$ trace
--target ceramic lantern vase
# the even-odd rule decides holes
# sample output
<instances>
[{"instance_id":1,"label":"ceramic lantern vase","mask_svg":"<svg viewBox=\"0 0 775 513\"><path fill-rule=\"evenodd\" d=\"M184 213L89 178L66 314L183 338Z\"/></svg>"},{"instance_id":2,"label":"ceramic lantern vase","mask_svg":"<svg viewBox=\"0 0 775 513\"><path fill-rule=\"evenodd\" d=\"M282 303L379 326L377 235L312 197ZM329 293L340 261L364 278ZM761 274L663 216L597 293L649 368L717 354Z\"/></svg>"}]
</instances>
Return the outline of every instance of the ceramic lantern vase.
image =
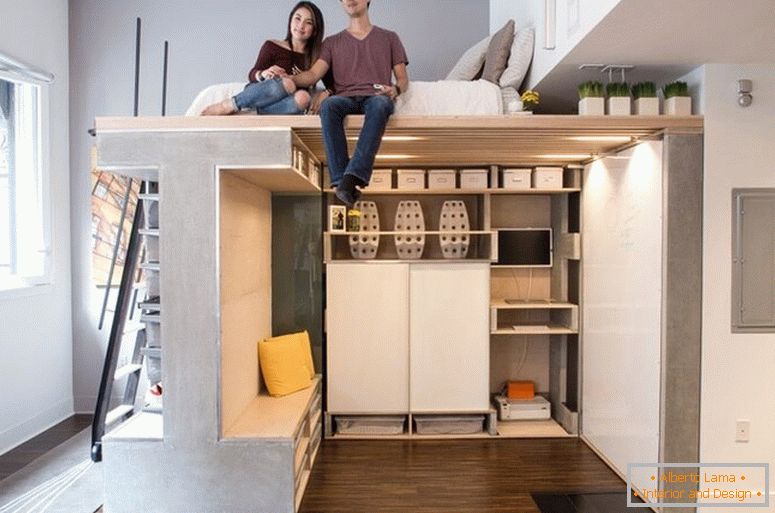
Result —
<instances>
[{"instance_id":1,"label":"ceramic lantern vase","mask_svg":"<svg viewBox=\"0 0 775 513\"><path fill-rule=\"evenodd\" d=\"M404 259L421 259L425 244L425 225L423 212L419 201L413 200L399 201L395 217L394 231L402 233L394 235L394 239L396 248L399 258Z\"/></svg>"},{"instance_id":2,"label":"ceramic lantern vase","mask_svg":"<svg viewBox=\"0 0 775 513\"><path fill-rule=\"evenodd\" d=\"M376 203L373 201L357 201L353 207L361 212L359 224L359 234L348 235L348 240L351 254L353 258L360 259L372 259L376 257L379 245L379 215Z\"/></svg>"},{"instance_id":3,"label":"ceramic lantern vase","mask_svg":"<svg viewBox=\"0 0 775 513\"><path fill-rule=\"evenodd\" d=\"M443 257L447 259L461 259L466 257L468 253L470 242L470 236L468 233L470 229L469 220L465 204L463 201L456 201L450 200L443 203L439 219L440 241Z\"/></svg>"}]
</instances>

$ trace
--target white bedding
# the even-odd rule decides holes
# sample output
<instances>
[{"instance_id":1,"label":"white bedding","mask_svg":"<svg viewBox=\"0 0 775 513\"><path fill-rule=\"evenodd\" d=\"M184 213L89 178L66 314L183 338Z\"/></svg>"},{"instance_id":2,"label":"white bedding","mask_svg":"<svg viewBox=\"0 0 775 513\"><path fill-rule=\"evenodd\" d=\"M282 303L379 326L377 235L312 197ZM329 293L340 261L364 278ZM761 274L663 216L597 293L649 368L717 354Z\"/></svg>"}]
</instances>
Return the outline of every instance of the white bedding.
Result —
<instances>
[{"instance_id":1,"label":"white bedding","mask_svg":"<svg viewBox=\"0 0 775 513\"><path fill-rule=\"evenodd\" d=\"M483 80L476 81L459 81L413 82L407 92L399 96L396 105L395 115L439 116L450 115L497 115L503 113L501 90L496 84ZM244 87L244 83L234 82L209 86L200 92L186 112L185 116L198 116L205 107L239 93Z\"/></svg>"}]
</instances>

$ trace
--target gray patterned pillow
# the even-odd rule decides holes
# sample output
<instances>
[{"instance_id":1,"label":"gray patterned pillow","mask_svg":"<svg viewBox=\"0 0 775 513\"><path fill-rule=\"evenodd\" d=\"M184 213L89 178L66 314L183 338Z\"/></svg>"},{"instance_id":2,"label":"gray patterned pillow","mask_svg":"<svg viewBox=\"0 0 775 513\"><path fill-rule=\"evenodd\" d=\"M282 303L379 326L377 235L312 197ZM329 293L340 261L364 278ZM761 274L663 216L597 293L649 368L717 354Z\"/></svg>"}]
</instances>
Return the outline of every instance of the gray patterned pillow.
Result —
<instances>
[{"instance_id":1,"label":"gray patterned pillow","mask_svg":"<svg viewBox=\"0 0 775 513\"><path fill-rule=\"evenodd\" d=\"M524 79L533 56L534 39L535 33L534 28L527 28L518 31L514 38L507 66L500 78L499 83L500 87L512 87L518 90Z\"/></svg>"},{"instance_id":2,"label":"gray patterned pillow","mask_svg":"<svg viewBox=\"0 0 775 513\"><path fill-rule=\"evenodd\" d=\"M514 20L509 20L502 28L493 35L488 47L482 78L498 85L501 76L506 68L512 43L514 39L514 32L515 24Z\"/></svg>"},{"instance_id":3,"label":"gray patterned pillow","mask_svg":"<svg viewBox=\"0 0 775 513\"><path fill-rule=\"evenodd\" d=\"M464 53L444 80L459 80L468 81L473 80L482 69L489 44L492 36L487 36Z\"/></svg>"}]
</instances>

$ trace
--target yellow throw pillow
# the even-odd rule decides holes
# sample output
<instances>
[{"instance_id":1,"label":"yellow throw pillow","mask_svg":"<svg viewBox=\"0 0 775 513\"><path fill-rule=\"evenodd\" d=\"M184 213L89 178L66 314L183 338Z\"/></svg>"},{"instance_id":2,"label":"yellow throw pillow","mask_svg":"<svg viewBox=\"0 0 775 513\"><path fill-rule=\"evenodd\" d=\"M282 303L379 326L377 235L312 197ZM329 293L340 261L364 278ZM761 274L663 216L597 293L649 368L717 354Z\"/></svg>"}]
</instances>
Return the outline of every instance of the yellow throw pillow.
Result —
<instances>
[{"instance_id":1,"label":"yellow throw pillow","mask_svg":"<svg viewBox=\"0 0 775 513\"><path fill-rule=\"evenodd\" d=\"M270 338L258 343L259 361L265 384L271 396L283 396L308 387L311 383L311 378L314 374L308 336L306 332Z\"/></svg>"}]
</instances>

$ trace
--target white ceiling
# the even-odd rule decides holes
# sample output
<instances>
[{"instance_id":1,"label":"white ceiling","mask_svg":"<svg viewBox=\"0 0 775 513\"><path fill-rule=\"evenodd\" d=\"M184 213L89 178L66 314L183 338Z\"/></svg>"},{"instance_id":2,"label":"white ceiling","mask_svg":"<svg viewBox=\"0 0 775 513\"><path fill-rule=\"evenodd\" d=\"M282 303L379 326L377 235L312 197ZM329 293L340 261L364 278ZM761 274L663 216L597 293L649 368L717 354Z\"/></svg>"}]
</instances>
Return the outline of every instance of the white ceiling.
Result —
<instances>
[{"instance_id":1,"label":"white ceiling","mask_svg":"<svg viewBox=\"0 0 775 513\"><path fill-rule=\"evenodd\" d=\"M677 78L705 63L775 63L775 0L623 0L543 79L535 87L542 93L542 104L547 108L546 112L575 112L577 99L576 86L580 82L596 79L605 82L607 77L594 70L577 70L580 64L632 64L637 68L627 73L626 79L630 84L649 79L659 85Z\"/></svg>"}]
</instances>

